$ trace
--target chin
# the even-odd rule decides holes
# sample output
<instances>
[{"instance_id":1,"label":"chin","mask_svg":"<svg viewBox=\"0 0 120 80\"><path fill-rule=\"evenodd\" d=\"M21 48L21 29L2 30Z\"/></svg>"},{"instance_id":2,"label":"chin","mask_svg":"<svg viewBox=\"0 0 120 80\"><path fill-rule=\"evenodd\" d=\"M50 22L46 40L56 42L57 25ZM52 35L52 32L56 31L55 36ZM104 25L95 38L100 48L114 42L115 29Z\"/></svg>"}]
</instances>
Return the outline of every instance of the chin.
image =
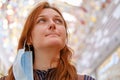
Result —
<instances>
[{"instance_id":1,"label":"chin","mask_svg":"<svg viewBox=\"0 0 120 80\"><path fill-rule=\"evenodd\" d=\"M65 44L61 41L49 41L48 45L51 47L58 47L63 48Z\"/></svg>"}]
</instances>

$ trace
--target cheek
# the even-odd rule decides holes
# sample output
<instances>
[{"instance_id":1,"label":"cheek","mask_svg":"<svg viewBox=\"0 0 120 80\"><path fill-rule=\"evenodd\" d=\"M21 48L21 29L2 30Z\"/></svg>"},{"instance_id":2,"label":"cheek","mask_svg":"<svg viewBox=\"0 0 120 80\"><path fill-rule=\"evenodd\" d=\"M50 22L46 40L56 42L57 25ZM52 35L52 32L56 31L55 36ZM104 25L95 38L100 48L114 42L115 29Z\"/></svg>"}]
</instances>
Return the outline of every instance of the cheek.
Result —
<instances>
[{"instance_id":1,"label":"cheek","mask_svg":"<svg viewBox=\"0 0 120 80\"><path fill-rule=\"evenodd\" d=\"M35 25L37 26L34 26L33 33L34 37L35 35L39 36L37 35L42 35L44 33L45 29L45 27L39 25Z\"/></svg>"},{"instance_id":2,"label":"cheek","mask_svg":"<svg viewBox=\"0 0 120 80\"><path fill-rule=\"evenodd\" d=\"M67 31L65 27L63 31L65 38L67 37Z\"/></svg>"},{"instance_id":3,"label":"cheek","mask_svg":"<svg viewBox=\"0 0 120 80\"><path fill-rule=\"evenodd\" d=\"M36 25L32 32L32 41L34 42L35 41L39 41L37 40L42 39L42 37L44 34L44 29L41 28L37 26Z\"/></svg>"},{"instance_id":4,"label":"cheek","mask_svg":"<svg viewBox=\"0 0 120 80\"><path fill-rule=\"evenodd\" d=\"M34 48L38 48L40 45L41 44L42 46L42 41L44 41L43 34L41 30L34 30L31 35L32 35L31 38L32 36L31 41L31 42L34 47Z\"/></svg>"},{"instance_id":5,"label":"cheek","mask_svg":"<svg viewBox=\"0 0 120 80\"><path fill-rule=\"evenodd\" d=\"M64 40L65 38L66 40L67 36L66 28L61 28L60 31Z\"/></svg>"}]
</instances>

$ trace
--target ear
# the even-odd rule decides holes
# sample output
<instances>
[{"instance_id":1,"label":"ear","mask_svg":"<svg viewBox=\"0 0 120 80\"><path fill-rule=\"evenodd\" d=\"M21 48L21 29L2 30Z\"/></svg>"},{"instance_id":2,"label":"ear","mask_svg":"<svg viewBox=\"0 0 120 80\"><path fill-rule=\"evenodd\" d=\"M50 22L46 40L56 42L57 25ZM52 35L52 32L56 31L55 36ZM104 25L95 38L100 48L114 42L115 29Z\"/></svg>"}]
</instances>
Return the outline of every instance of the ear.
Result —
<instances>
[{"instance_id":1,"label":"ear","mask_svg":"<svg viewBox=\"0 0 120 80\"><path fill-rule=\"evenodd\" d=\"M32 45L32 36L30 36L29 38L28 36L27 43L28 45Z\"/></svg>"}]
</instances>

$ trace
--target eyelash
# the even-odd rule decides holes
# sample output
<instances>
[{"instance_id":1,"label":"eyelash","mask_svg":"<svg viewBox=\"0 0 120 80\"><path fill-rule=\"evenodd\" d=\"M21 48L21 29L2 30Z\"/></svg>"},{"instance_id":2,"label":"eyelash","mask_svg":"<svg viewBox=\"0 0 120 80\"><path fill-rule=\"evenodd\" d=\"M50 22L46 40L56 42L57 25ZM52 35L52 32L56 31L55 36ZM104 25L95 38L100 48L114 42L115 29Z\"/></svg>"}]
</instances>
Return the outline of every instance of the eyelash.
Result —
<instances>
[{"instance_id":1,"label":"eyelash","mask_svg":"<svg viewBox=\"0 0 120 80\"><path fill-rule=\"evenodd\" d=\"M54 19L54 22L57 24L63 24L63 21L60 19ZM38 20L37 23L43 23L47 21L46 19L42 18ZM59 22L56 22L57 21Z\"/></svg>"},{"instance_id":2,"label":"eyelash","mask_svg":"<svg viewBox=\"0 0 120 80\"><path fill-rule=\"evenodd\" d=\"M55 21L59 21L55 23L61 24L64 22L60 19L56 19L55 20Z\"/></svg>"},{"instance_id":3,"label":"eyelash","mask_svg":"<svg viewBox=\"0 0 120 80\"><path fill-rule=\"evenodd\" d=\"M42 20L42 23L46 21L46 20L42 18L38 20L37 23L41 22Z\"/></svg>"}]
</instances>

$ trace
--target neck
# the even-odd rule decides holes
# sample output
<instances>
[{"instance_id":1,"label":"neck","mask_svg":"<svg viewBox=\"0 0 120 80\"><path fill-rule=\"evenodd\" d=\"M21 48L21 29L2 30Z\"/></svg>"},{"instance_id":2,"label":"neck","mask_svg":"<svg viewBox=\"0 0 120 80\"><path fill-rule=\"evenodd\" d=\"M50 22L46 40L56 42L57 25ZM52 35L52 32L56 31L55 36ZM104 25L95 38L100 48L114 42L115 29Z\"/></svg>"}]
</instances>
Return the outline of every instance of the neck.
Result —
<instances>
[{"instance_id":1,"label":"neck","mask_svg":"<svg viewBox=\"0 0 120 80\"><path fill-rule=\"evenodd\" d=\"M48 70L48 69L57 67L58 62L60 53L60 51L58 50L52 49L54 50L48 49L50 50L46 49L45 50L41 49L43 50L34 50L35 57L34 60L34 67L33 65L34 69L44 70Z\"/></svg>"}]
</instances>

